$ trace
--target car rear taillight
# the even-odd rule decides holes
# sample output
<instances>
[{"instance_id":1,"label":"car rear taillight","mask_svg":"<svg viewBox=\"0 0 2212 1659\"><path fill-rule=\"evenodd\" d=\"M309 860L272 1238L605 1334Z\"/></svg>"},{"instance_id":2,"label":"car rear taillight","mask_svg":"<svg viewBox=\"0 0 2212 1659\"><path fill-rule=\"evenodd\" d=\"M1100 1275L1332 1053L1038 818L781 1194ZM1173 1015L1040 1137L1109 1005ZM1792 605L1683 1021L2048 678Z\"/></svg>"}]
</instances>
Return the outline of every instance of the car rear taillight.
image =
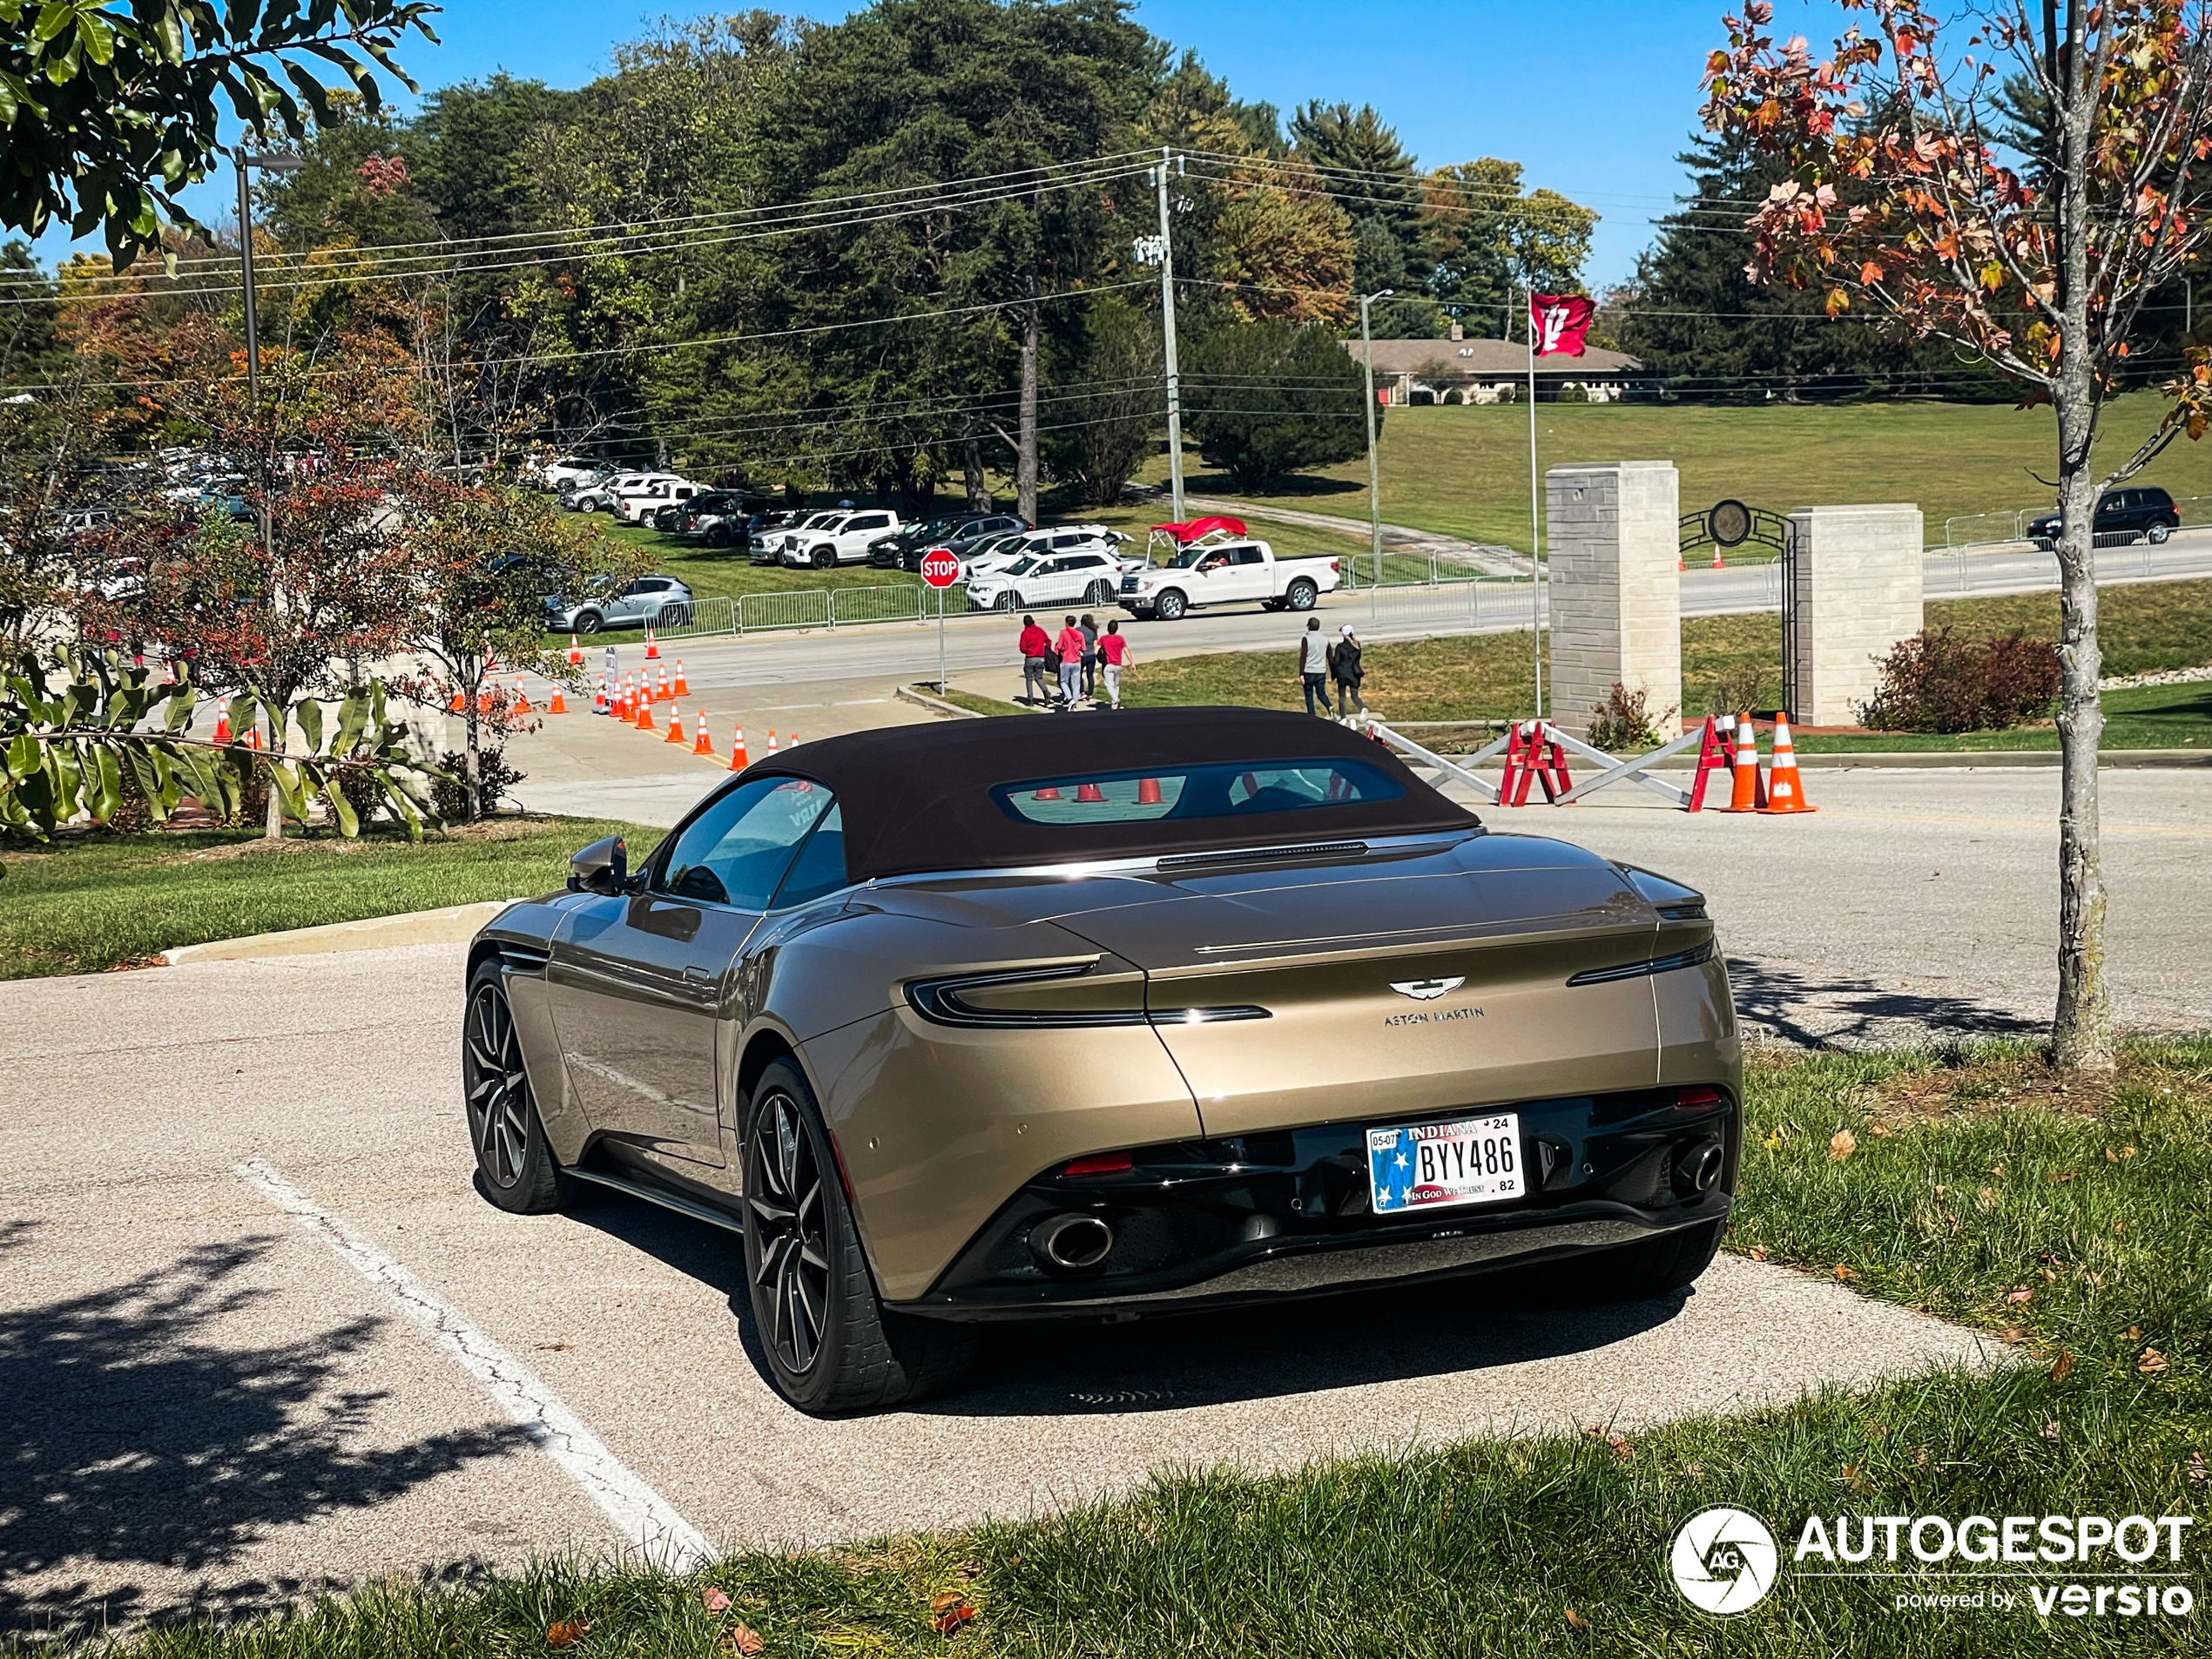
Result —
<instances>
[{"instance_id":1,"label":"car rear taillight","mask_svg":"<svg viewBox=\"0 0 2212 1659\"><path fill-rule=\"evenodd\" d=\"M1333 558L1330 561L1332 574L1340 574L1340 562Z\"/></svg>"},{"instance_id":2,"label":"car rear taillight","mask_svg":"<svg viewBox=\"0 0 2212 1659\"><path fill-rule=\"evenodd\" d=\"M1677 1089L1675 1092L1675 1108L1679 1110L1690 1111L1704 1110L1723 1104L1725 1098L1720 1090L1710 1086L1695 1086Z\"/></svg>"},{"instance_id":3,"label":"car rear taillight","mask_svg":"<svg viewBox=\"0 0 2212 1659\"><path fill-rule=\"evenodd\" d=\"M1133 1157L1130 1152L1123 1151L1088 1156L1074 1160L1063 1166L1061 1174L1064 1177L1098 1175L1128 1172L1133 1169Z\"/></svg>"}]
</instances>

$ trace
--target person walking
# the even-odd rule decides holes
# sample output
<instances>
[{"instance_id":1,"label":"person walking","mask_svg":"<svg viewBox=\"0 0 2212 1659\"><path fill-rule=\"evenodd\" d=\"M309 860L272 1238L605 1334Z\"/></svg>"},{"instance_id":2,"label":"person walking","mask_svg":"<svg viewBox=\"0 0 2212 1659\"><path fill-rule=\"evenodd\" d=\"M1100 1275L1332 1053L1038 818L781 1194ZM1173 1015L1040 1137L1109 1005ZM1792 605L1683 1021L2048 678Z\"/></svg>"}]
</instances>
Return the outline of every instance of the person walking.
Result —
<instances>
[{"instance_id":1,"label":"person walking","mask_svg":"<svg viewBox=\"0 0 2212 1659\"><path fill-rule=\"evenodd\" d=\"M1120 633L1119 619L1109 621L1105 633L1097 642L1104 691L1112 711L1121 710L1121 676L1123 668L1130 659L1129 640Z\"/></svg>"},{"instance_id":2,"label":"person walking","mask_svg":"<svg viewBox=\"0 0 2212 1659\"><path fill-rule=\"evenodd\" d=\"M1318 617L1310 617L1298 644L1298 673L1304 687L1305 711L1310 716L1316 713L1315 703L1318 697L1320 714L1326 718L1333 713L1327 685L1330 665L1329 643L1320 631L1321 623Z\"/></svg>"},{"instance_id":3,"label":"person walking","mask_svg":"<svg viewBox=\"0 0 2212 1659\"><path fill-rule=\"evenodd\" d=\"M1063 628L1054 642L1059 660L1061 708L1072 711L1079 697L1082 659L1088 644L1075 615L1065 616Z\"/></svg>"},{"instance_id":4,"label":"person walking","mask_svg":"<svg viewBox=\"0 0 2212 1659\"><path fill-rule=\"evenodd\" d=\"M1096 669L1098 664L1097 644L1099 635L1098 624L1092 615L1086 613L1081 618L1079 626L1085 637L1086 646L1082 664L1082 691L1083 695L1096 702Z\"/></svg>"},{"instance_id":5,"label":"person walking","mask_svg":"<svg viewBox=\"0 0 2212 1659\"><path fill-rule=\"evenodd\" d=\"M1050 702L1047 664L1051 653L1051 640L1032 615L1024 615L1024 625L1018 639L1018 648L1023 661L1023 701L1037 706Z\"/></svg>"},{"instance_id":6,"label":"person walking","mask_svg":"<svg viewBox=\"0 0 2212 1659\"><path fill-rule=\"evenodd\" d=\"M1361 717L1367 713L1360 687L1364 678L1361 646L1351 624L1342 625L1339 637L1329 657L1330 673L1337 686L1339 718L1349 720L1355 707Z\"/></svg>"}]
</instances>

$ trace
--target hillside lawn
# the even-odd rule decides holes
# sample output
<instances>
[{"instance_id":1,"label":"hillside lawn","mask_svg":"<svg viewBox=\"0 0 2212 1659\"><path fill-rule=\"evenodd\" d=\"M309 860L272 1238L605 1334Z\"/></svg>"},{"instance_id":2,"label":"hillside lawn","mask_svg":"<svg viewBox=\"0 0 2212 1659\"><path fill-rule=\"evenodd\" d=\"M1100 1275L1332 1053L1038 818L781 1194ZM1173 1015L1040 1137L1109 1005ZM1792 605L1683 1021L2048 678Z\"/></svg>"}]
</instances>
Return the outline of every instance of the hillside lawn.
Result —
<instances>
[{"instance_id":1,"label":"hillside lawn","mask_svg":"<svg viewBox=\"0 0 2212 1659\"><path fill-rule=\"evenodd\" d=\"M2053 504L2054 492L2035 479L2054 475L2054 417L2048 408L1906 401L1822 406L1538 405L1539 468L1615 460L1671 460L1681 472L1680 509L1698 512L1727 497L1783 513L1809 504L1913 502L1922 509L1925 543L1942 546L1946 516ZM1529 543L1528 430L1526 405L1397 408L1386 411L1379 452L1383 520L1525 550ZM1367 514L1365 455L1290 482L1271 494L1245 496L1227 476L1211 472L1193 452L1186 463L1186 488L1197 494L1230 496L1364 520ZM2119 397L2105 411L2096 460L2114 467L2159 423L2165 401L2152 391ZM2212 494L2212 442L2176 441L2136 482L2164 485L2176 498ZM1163 484L1168 471L1163 452L1144 472L1145 482Z\"/></svg>"}]
</instances>

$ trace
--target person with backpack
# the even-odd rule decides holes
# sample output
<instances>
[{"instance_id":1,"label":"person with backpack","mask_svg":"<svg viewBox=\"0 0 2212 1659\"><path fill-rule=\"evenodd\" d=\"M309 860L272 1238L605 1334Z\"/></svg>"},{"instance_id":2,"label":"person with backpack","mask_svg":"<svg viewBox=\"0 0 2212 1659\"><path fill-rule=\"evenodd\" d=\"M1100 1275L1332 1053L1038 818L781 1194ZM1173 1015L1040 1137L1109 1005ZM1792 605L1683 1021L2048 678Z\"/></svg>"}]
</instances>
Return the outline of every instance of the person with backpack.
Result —
<instances>
[{"instance_id":1,"label":"person with backpack","mask_svg":"<svg viewBox=\"0 0 2212 1659\"><path fill-rule=\"evenodd\" d=\"M1303 685L1306 713L1314 715L1317 696L1322 717L1331 717L1332 711L1327 684L1330 669L1329 643L1320 632L1321 622L1318 617L1311 617L1298 644L1298 673Z\"/></svg>"},{"instance_id":2,"label":"person with backpack","mask_svg":"<svg viewBox=\"0 0 2212 1659\"><path fill-rule=\"evenodd\" d=\"M1098 644L1103 687L1112 710L1121 710L1120 685L1122 671L1130 659L1129 641L1120 632L1119 619L1109 621L1105 634L1099 638Z\"/></svg>"},{"instance_id":3,"label":"person with backpack","mask_svg":"<svg viewBox=\"0 0 2212 1659\"><path fill-rule=\"evenodd\" d=\"M1082 664L1082 691L1083 695L1096 701L1096 671L1099 660L1097 651L1099 628L1095 617L1088 613L1081 617L1079 627L1086 639L1086 647Z\"/></svg>"},{"instance_id":4,"label":"person with backpack","mask_svg":"<svg viewBox=\"0 0 2212 1659\"><path fill-rule=\"evenodd\" d=\"M1030 614L1023 617L1024 626L1018 638L1018 649L1023 662L1023 701L1035 705L1048 704L1050 699L1047 664L1051 651L1051 640Z\"/></svg>"},{"instance_id":5,"label":"person with backpack","mask_svg":"<svg viewBox=\"0 0 2212 1659\"><path fill-rule=\"evenodd\" d=\"M1081 694L1082 664L1088 644L1075 615L1065 617L1063 628L1054 642L1059 660L1060 688L1060 708L1073 711Z\"/></svg>"},{"instance_id":6,"label":"person with backpack","mask_svg":"<svg viewBox=\"0 0 2212 1659\"><path fill-rule=\"evenodd\" d=\"M1337 687L1339 716L1348 720L1355 708L1362 717L1367 712L1361 691L1364 672L1361 647L1351 624L1341 626L1340 637L1329 656L1330 674Z\"/></svg>"}]
</instances>

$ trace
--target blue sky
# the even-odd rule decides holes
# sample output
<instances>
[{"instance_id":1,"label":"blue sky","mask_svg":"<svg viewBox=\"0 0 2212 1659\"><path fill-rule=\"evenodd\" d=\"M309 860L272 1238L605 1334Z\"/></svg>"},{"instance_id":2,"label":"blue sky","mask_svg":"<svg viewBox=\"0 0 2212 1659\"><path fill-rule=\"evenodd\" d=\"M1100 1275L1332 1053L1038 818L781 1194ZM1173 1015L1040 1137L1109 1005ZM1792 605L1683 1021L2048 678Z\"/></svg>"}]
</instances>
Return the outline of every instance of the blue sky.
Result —
<instances>
[{"instance_id":1,"label":"blue sky","mask_svg":"<svg viewBox=\"0 0 2212 1659\"><path fill-rule=\"evenodd\" d=\"M1696 125L1697 84L1705 55L1721 42L1721 0L1582 0L1575 5L1389 0L1140 0L1137 19L1177 46L1192 48L1244 98L1271 101L1287 111L1307 98L1376 104L1422 163L1434 165L1488 154L1522 161L1528 184L1558 189L1603 214L1586 279L1595 287L1624 279L1683 179L1674 158ZM613 43L643 33L650 17L727 8L592 3L583 0L450 0L436 24L443 46L410 49L401 58L427 88L499 70L575 86L606 69ZM1800 0L1778 0L1777 33L1804 31L1819 44L1833 34L1831 10ZM228 216L228 171L192 198L204 215ZM786 9L826 20L845 15L848 4L806 3ZM49 234L39 249L49 260L66 250L66 239Z\"/></svg>"}]
</instances>

